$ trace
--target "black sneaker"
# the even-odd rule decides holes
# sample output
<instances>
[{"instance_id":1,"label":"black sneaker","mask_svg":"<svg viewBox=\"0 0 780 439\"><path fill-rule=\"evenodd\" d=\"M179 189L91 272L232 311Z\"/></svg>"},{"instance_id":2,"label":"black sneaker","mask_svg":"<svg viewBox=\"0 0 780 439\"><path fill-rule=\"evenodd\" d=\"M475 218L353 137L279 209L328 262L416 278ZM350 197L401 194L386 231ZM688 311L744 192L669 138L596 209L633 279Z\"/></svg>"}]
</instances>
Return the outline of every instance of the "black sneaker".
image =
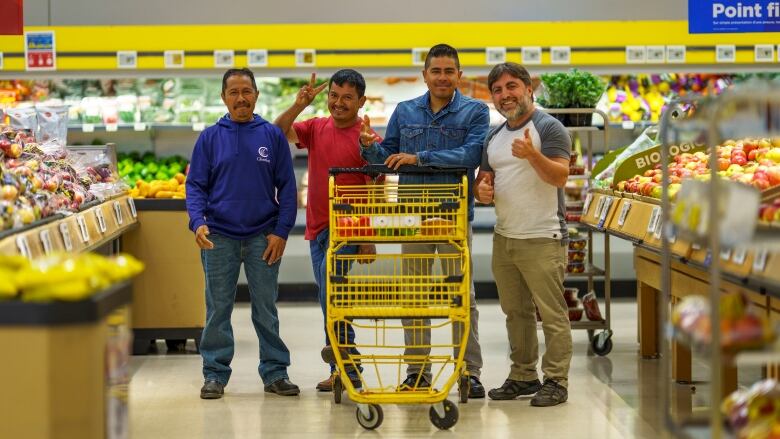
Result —
<instances>
[{"instance_id":1,"label":"black sneaker","mask_svg":"<svg viewBox=\"0 0 780 439\"><path fill-rule=\"evenodd\" d=\"M547 379L544 383L539 391L531 400L530 405L538 407L548 407L557 405L567 401L568 397L568 393L567 389L559 384L555 380Z\"/></svg>"},{"instance_id":2,"label":"black sneaker","mask_svg":"<svg viewBox=\"0 0 780 439\"><path fill-rule=\"evenodd\" d=\"M503 385L499 388L491 389L488 393L489 397L494 400L513 400L520 396L536 394L542 387L541 383L538 379L530 381L521 381L509 379L506 379Z\"/></svg>"},{"instance_id":3,"label":"black sneaker","mask_svg":"<svg viewBox=\"0 0 780 439\"><path fill-rule=\"evenodd\" d=\"M224 393L224 385L215 380L206 380L200 392L200 399L218 399L222 397Z\"/></svg>"},{"instance_id":4,"label":"black sneaker","mask_svg":"<svg viewBox=\"0 0 780 439\"><path fill-rule=\"evenodd\" d=\"M300 391L297 385L293 384L288 378L283 378L276 381L269 385L265 386L264 390L268 393L274 393L283 396L293 396L298 395Z\"/></svg>"},{"instance_id":5,"label":"black sneaker","mask_svg":"<svg viewBox=\"0 0 780 439\"><path fill-rule=\"evenodd\" d=\"M480 399L485 397L485 391L484 387L478 377L472 375L469 377L470 385L469 391L468 398L473 399Z\"/></svg>"},{"instance_id":6,"label":"black sneaker","mask_svg":"<svg viewBox=\"0 0 780 439\"><path fill-rule=\"evenodd\" d=\"M424 390L428 390L431 386L430 381L425 375L419 375L413 374L408 376L402 383L399 387L399 390L404 391Z\"/></svg>"}]
</instances>

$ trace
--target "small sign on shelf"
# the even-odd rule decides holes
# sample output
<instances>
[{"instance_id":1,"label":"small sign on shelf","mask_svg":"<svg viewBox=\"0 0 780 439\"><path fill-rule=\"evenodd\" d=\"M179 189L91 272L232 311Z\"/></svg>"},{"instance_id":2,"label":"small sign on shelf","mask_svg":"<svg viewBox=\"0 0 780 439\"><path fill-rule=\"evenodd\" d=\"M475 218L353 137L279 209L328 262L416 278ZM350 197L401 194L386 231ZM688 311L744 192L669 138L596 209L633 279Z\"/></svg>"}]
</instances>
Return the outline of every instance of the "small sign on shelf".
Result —
<instances>
[{"instance_id":1,"label":"small sign on shelf","mask_svg":"<svg viewBox=\"0 0 780 439\"><path fill-rule=\"evenodd\" d=\"M571 64L571 48L567 46L554 46L550 48L551 62L553 64Z\"/></svg>"},{"instance_id":2,"label":"small sign on shelf","mask_svg":"<svg viewBox=\"0 0 780 439\"><path fill-rule=\"evenodd\" d=\"M165 50L164 53L164 65L166 69L179 69L184 67L185 54L183 50Z\"/></svg>"},{"instance_id":3,"label":"small sign on shelf","mask_svg":"<svg viewBox=\"0 0 780 439\"><path fill-rule=\"evenodd\" d=\"M67 222L62 222L59 226L60 233L62 238L64 247L67 252L73 251L73 246L69 227Z\"/></svg>"},{"instance_id":4,"label":"small sign on shelf","mask_svg":"<svg viewBox=\"0 0 780 439\"><path fill-rule=\"evenodd\" d=\"M137 51L117 51L117 68L122 69L137 69Z\"/></svg>"},{"instance_id":5,"label":"small sign on shelf","mask_svg":"<svg viewBox=\"0 0 780 439\"><path fill-rule=\"evenodd\" d=\"M424 66L425 62L429 49L430 48L412 48L412 65L417 66Z\"/></svg>"},{"instance_id":6,"label":"small sign on shelf","mask_svg":"<svg viewBox=\"0 0 780 439\"><path fill-rule=\"evenodd\" d=\"M638 64L646 62L646 46L626 46L626 63L631 64Z\"/></svg>"},{"instance_id":7,"label":"small sign on shelf","mask_svg":"<svg viewBox=\"0 0 780 439\"><path fill-rule=\"evenodd\" d=\"M214 50L214 66L217 68L232 68L235 64L235 54L233 50Z\"/></svg>"},{"instance_id":8,"label":"small sign on shelf","mask_svg":"<svg viewBox=\"0 0 780 439\"><path fill-rule=\"evenodd\" d=\"M295 61L297 67L314 67L316 63L316 51L313 49L295 49Z\"/></svg>"},{"instance_id":9,"label":"small sign on shelf","mask_svg":"<svg viewBox=\"0 0 780 439\"><path fill-rule=\"evenodd\" d=\"M535 46L529 47L522 47L521 54L522 63L535 65L541 64L542 60L542 52L541 47Z\"/></svg>"},{"instance_id":10,"label":"small sign on shelf","mask_svg":"<svg viewBox=\"0 0 780 439\"><path fill-rule=\"evenodd\" d=\"M506 62L506 47L486 47L486 64L491 65L500 64Z\"/></svg>"},{"instance_id":11,"label":"small sign on shelf","mask_svg":"<svg viewBox=\"0 0 780 439\"><path fill-rule=\"evenodd\" d=\"M736 62L736 45L716 45L716 62L721 63L732 63Z\"/></svg>"},{"instance_id":12,"label":"small sign on shelf","mask_svg":"<svg viewBox=\"0 0 780 439\"><path fill-rule=\"evenodd\" d=\"M249 67L268 67L268 49L251 49L247 51L247 63Z\"/></svg>"}]
</instances>

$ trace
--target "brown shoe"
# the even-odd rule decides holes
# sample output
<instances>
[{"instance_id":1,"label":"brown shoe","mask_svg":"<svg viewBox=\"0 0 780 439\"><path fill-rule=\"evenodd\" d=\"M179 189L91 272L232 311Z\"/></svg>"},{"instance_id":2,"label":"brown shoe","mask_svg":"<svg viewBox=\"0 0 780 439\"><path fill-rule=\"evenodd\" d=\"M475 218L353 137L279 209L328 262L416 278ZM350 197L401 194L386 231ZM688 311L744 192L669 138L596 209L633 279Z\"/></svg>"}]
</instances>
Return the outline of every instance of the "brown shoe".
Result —
<instances>
[{"instance_id":1,"label":"brown shoe","mask_svg":"<svg viewBox=\"0 0 780 439\"><path fill-rule=\"evenodd\" d=\"M334 377L336 376L335 374L331 374L328 378L322 381L317 384L316 389L321 392L332 392L333 390L333 385Z\"/></svg>"}]
</instances>

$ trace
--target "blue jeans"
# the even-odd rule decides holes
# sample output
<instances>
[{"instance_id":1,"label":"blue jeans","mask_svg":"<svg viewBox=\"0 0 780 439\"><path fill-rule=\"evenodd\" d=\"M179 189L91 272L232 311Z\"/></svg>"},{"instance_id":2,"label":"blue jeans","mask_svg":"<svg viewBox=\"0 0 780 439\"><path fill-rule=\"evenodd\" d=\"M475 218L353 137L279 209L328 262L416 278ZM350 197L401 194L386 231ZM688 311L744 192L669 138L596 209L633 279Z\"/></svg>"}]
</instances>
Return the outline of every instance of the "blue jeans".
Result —
<instances>
[{"instance_id":1,"label":"blue jeans","mask_svg":"<svg viewBox=\"0 0 780 439\"><path fill-rule=\"evenodd\" d=\"M200 250L206 283L206 322L200 342L200 350L203 361L203 375L205 380L215 380L226 386L231 375L230 364L234 354L234 341L231 319L241 263L244 264L250 292L252 322L260 343L260 361L258 370L264 384L268 385L287 376L287 368L290 364L290 354L279 334L279 324L276 306L278 291L278 277L279 261L270 266L261 258L269 243L264 235L242 240L237 240L214 234L208 236L214 245L212 250Z\"/></svg>"},{"instance_id":2,"label":"blue jeans","mask_svg":"<svg viewBox=\"0 0 780 439\"><path fill-rule=\"evenodd\" d=\"M326 321L327 287L327 251L329 247L329 229L326 228L317 235L316 238L310 241L310 251L315 281L318 288L319 299L323 315ZM346 340L344 340L344 328L336 328L340 343L345 343L350 345L354 344L355 334L353 327L350 325L346 325ZM351 268L351 262L342 261L338 261L335 267L335 274L346 275ZM352 245L348 246L344 246L338 250L337 254L350 255L358 254L358 246ZM330 345L330 341L325 330L325 341L326 345ZM356 348L351 348L350 352L354 354L359 354ZM335 369L335 364L330 364L331 374Z\"/></svg>"}]
</instances>

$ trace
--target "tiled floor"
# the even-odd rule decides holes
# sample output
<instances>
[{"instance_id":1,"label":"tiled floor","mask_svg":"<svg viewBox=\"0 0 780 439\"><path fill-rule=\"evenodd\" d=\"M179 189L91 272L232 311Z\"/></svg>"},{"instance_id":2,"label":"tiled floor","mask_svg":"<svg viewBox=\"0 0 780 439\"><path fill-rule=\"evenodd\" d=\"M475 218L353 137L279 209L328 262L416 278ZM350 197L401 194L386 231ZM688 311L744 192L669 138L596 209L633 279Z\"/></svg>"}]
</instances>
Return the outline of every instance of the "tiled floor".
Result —
<instances>
[{"instance_id":1,"label":"tiled floor","mask_svg":"<svg viewBox=\"0 0 780 439\"><path fill-rule=\"evenodd\" d=\"M131 438L173 438L336 437L444 437L537 438L664 438L659 407L658 360L643 360L637 357L636 304L632 302L613 303L614 349L608 357L587 356L587 336L585 331L574 331L575 351L571 367L569 402L553 408L530 408L527 399L512 401L471 400L468 404L459 404L460 419L450 432L439 432L428 420L428 406L384 406L384 423L372 433L359 426L355 419L355 405L350 400L334 406L330 393L315 392L314 385L327 376L326 366L319 360L321 313L319 306L282 304L279 310L283 337L292 354L291 379L303 389L300 397L282 397L265 393L257 372L258 343L250 322L248 305L237 305L233 320L237 343L232 377L223 399L207 401L199 399L199 389L202 384L200 356L193 354L165 354L164 343L158 343L161 354L132 357L133 375L130 388ZM500 386L508 371L508 347L503 315L496 301L480 303L480 336L485 364L481 378L487 388ZM690 400L689 386L678 388L683 400ZM458 399L454 389L451 400Z\"/></svg>"}]
</instances>

